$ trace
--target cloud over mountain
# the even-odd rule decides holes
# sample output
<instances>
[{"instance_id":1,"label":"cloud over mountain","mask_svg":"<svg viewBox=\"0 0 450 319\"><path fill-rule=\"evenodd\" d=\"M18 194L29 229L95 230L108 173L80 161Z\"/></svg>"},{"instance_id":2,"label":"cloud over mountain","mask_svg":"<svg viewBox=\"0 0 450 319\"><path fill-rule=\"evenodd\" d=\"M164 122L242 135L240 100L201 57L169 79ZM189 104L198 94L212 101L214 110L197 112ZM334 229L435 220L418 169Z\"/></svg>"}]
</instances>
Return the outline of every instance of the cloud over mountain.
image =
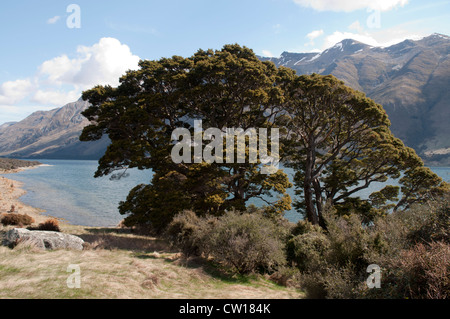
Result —
<instances>
[{"instance_id":1,"label":"cloud over mountain","mask_svg":"<svg viewBox=\"0 0 450 319\"><path fill-rule=\"evenodd\" d=\"M58 56L43 62L38 68L34 76L24 79L20 79L0 83L0 118L10 118L12 114L17 113L26 105L27 109L45 110L77 100L83 91L97 85L105 85L118 86L120 77L128 70L137 69L140 58L132 53L129 47L114 38L104 37L96 43L90 46L81 45L77 47L75 52Z\"/></svg>"}]
</instances>

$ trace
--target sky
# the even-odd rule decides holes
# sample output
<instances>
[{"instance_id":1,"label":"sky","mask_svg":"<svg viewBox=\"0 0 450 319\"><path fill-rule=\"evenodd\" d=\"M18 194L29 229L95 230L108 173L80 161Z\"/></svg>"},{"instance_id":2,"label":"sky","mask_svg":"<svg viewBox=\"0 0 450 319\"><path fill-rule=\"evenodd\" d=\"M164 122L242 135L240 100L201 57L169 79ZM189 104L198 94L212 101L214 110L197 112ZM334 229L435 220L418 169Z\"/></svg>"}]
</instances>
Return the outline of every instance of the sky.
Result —
<instances>
[{"instance_id":1,"label":"sky","mask_svg":"<svg viewBox=\"0 0 450 319\"><path fill-rule=\"evenodd\" d=\"M154 60L175 55L189 57L200 49L220 49L226 44L236 43L251 48L257 55L278 57L283 52L320 52L349 37L373 46L387 46L409 39L419 39L434 33L450 35L450 1L400 0L185 0L170 0L160 1L148 0L108 1L17 0L0 2L0 37L2 44L0 51L0 124L12 121L20 121L35 111L54 109L79 99L82 92L99 84L117 86L119 77L130 69L137 69L139 60L144 59Z\"/></svg>"}]
</instances>

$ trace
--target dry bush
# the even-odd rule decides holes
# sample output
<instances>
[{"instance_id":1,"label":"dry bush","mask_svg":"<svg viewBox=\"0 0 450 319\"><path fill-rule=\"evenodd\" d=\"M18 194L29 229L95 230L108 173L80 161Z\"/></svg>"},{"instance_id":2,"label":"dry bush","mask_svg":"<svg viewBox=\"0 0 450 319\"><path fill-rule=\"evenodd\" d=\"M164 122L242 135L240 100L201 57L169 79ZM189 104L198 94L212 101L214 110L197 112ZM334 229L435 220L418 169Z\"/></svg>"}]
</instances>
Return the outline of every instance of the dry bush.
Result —
<instances>
[{"instance_id":1,"label":"dry bush","mask_svg":"<svg viewBox=\"0 0 450 319\"><path fill-rule=\"evenodd\" d=\"M428 244L424 244L420 243L409 249L403 251L397 258L391 258L387 260L382 284L382 288L371 292L371 296L380 297L422 299L446 299L450 298L450 244L443 242L435 242Z\"/></svg>"},{"instance_id":2,"label":"dry bush","mask_svg":"<svg viewBox=\"0 0 450 319\"><path fill-rule=\"evenodd\" d=\"M25 226L30 225L36 221L30 216L26 214L24 215L15 213L11 213L9 214L4 214L1 219L1 223L5 226L11 225L16 226L22 227Z\"/></svg>"},{"instance_id":3,"label":"dry bush","mask_svg":"<svg viewBox=\"0 0 450 319\"><path fill-rule=\"evenodd\" d=\"M51 231L60 232L59 222L57 219L53 218L49 219L48 219L42 223L41 223L36 227L28 227L29 230L48 231Z\"/></svg>"}]
</instances>

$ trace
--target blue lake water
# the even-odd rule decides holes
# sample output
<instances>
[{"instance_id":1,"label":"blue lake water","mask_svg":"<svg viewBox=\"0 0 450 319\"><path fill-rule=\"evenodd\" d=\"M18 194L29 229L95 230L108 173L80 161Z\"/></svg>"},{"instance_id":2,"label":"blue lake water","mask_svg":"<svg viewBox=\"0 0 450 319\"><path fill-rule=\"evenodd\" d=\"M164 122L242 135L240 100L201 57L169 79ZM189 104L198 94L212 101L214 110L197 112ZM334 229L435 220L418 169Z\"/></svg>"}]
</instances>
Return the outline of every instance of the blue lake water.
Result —
<instances>
[{"instance_id":1,"label":"blue lake water","mask_svg":"<svg viewBox=\"0 0 450 319\"><path fill-rule=\"evenodd\" d=\"M17 173L2 175L8 178L25 183L23 187L27 192L20 200L26 204L45 210L44 214L64 219L70 223L78 225L106 227L115 226L125 217L118 213L118 203L126 198L129 191L135 186L142 183L149 183L152 177L152 172L133 169L127 171L130 175L119 180L111 180L109 176L97 178L93 177L98 165L97 161L57 160L38 160L42 163L47 165ZM450 183L450 168L442 167L432 167L431 169L446 181ZM375 183L371 188L359 193L362 198L374 191L383 187L382 183ZM285 217L294 222L300 219L301 215L293 210L285 213ZM287 191L294 200L294 189L292 188ZM287 174L292 176L292 170L286 169ZM254 201L256 205L261 204Z\"/></svg>"}]
</instances>

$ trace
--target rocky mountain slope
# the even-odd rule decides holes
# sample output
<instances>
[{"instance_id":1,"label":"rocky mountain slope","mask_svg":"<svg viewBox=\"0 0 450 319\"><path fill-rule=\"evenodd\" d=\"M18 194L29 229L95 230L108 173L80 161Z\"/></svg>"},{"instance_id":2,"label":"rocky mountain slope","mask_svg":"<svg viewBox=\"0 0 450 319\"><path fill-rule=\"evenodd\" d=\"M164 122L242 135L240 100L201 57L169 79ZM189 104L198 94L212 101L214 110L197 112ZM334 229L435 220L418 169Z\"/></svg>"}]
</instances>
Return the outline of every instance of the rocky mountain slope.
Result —
<instances>
[{"instance_id":1,"label":"rocky mountain slope","mask_svg":"<svg viewBox=\"0 0 450 319\"><path fill-rule=\"evenodd\" d=\"M296 70L298 74L308 74L312 73L331 74L342 80L352 88L362 91L386 109L392 124L391 129L395 135L403 140L408 146L413 147L422 158L430 165L450 166L450 37L439 34L434 34L417 41L407 40L389 47L374 47L349 39L343 41L320 53L293 53L285 52L278 58L269 58L259 57L263 60L271 60L278 66L285 66Z\"/></svg>"},{"instance_id":2,"label":"rocky mountain slope","mask_svg":"<svg viewBox=\"0 0 450 319\"><path fill-rule=\"evenodd\" d=\"M83 128L89 123L80 113L90 105L82 100L78 101L50 111L41 111L35 112L20 122L12 123L6 123L0 126L0 157L30 158L67 159L98 159L103 153L110 141L106 139L94 142L79 142L79 136Z\"/></svg>"}]
</instances>

